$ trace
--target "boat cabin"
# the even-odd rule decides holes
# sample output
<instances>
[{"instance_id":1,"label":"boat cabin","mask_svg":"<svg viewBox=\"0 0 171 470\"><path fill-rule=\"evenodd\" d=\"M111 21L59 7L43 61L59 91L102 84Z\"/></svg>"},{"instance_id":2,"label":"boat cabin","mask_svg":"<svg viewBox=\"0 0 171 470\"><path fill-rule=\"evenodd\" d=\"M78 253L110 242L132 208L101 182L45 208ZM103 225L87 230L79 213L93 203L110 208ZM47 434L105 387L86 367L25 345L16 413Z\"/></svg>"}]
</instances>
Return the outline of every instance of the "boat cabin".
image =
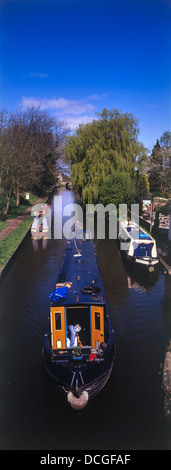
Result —
<instances>
[{"instance_id":1,"label":"boat cabin","mask_svg":"<svg viewBox=\"0 0 171 470\"><path fill-rule=\"evenodd\" d=\"M92 305L81 305L77 306L58 306L51 306L50 311L51 333L51 346L53 350L60 349L66 349L80 346L83 348L93 348L98 349L100 348L100 344L104 342L104 306Z\"/></svg>"},{"instance_id":2,"label":"boat cabin","mask_svg":"<svg viewBox=\"0 0 171 470\"><path fill-rule=\"evenodd\" d=\"M129 245L129 255L132 256L141 258L157 258L157 252L156 243L152 236L143 230L141 227L132 225L128 225L123 223L120 234L120 239L123 241L130 242Z\"/></svg>"}]
</instances>

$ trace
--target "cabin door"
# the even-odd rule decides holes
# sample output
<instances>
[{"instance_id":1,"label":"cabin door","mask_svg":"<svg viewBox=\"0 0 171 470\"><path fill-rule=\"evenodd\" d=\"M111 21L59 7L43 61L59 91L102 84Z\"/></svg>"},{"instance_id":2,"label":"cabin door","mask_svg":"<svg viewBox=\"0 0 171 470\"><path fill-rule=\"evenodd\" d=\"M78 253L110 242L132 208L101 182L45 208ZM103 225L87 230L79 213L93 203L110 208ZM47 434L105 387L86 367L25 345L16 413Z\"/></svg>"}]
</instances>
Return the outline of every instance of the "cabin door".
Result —
<instances>
[{"instance_id":1,"label":"cabin door","mask_svg":"<svg viewBox=\"0 0 171 470\"><path fill-rule=\"evenodd\" d=\"M92 347L95 348L99 348L101 342L104 342L104 308L102 307L95 306L91 306L91 313L92 333Z\"/></svg>"},{"instance_id":2,"label":"cabin door","mask_svg":"<svg viewBox=\"0 0 171 470\"><path fill-rule=\"evenodd\" d=\"M51 337L52 349L65 349L66 347L66 343L65 324L65 308L63 307L51 307Z\"/></svg>"}]
</instances>

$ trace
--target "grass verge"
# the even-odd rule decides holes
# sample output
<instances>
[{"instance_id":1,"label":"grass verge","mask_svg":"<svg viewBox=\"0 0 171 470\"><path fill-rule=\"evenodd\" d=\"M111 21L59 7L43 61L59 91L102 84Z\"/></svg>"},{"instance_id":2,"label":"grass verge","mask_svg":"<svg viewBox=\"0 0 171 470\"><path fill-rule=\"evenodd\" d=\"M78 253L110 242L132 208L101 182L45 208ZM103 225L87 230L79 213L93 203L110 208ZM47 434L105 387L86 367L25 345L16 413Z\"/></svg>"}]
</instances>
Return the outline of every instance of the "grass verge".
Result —
<instances>
[{"instance_id":1,"label":"grass verge","mask_svg":"<svg viewBox=\"0 0 171 470\"><path fill-rule=\"evenodd\" d=\"M0 242L0 270L3 270L2 269L8 260L12 255L23 238L27 231L31 225L33 218L31 215L28 215L26 219L22 222L10 233L2 240Z\"/></svg>"},{"instance_id":2,"label":"grass verge","mask_svg":"<svg viewBox=\"0 0 171 470\"><path fill-rule=\"evenodd\" d=\"M0 242L0 272L11 257L20 243L24 237L29 228L30 228L33 221L33 216L28 214L26 218L21 222L19 224L16 228L3 239ZM10 218L16 217L22 213L26 209L30 206L34 205L38 199L38 196L34 195L35 194L30 194L30 199L28 205L20 205L17 211L15 206L15 212L11 211L9 215ZM0 221L0 231L9 224L5 221ZM46 196L42 199L41 204L46 204L48 197L47 193ZM53 187L47 189L48 194L52 191Z\"/></svg>"},{"instance_id":3,"label":"grass verge","mask_svg":"<svg viewBox=\"0 0 171 470\"><path fill-rule=\"evenodd\" d=\"M8 222L4 221L1 221L0 219L0 232L5 228L8 226Z\"/></svg>"}]
</instances>

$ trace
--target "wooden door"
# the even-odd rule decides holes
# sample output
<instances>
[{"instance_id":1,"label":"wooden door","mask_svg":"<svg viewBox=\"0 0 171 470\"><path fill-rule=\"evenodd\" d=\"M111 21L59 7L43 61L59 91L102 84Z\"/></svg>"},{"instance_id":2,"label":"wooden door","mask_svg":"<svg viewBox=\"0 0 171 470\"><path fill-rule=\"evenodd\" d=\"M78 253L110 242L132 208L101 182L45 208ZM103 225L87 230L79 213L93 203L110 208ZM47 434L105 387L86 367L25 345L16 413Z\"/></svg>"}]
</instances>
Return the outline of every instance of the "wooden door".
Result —
<instances>
[{"instance_id":1,"label":"wooden door","mask_svg":"<svg viewBox=\"0 0 171 470\"><path fill-rule=\"evenodd\" d=\"M100 347L100 343L103 342L104 342L104 309L103 307L95 306L91 306L91 314L92 334L92 346L93 348L97 348Z\"/></svg>"},{"instance_id":2,"label":"wooden door","mask_svg":"<svg viewBox=\"0 0 171 470\"><path fill-rule=\"evenodd\" d=\"M52 349L65 349L66 347L66 341L65 322L65 308L63 307L51 307L51 339Z\"/></svg>"}]
</instances>

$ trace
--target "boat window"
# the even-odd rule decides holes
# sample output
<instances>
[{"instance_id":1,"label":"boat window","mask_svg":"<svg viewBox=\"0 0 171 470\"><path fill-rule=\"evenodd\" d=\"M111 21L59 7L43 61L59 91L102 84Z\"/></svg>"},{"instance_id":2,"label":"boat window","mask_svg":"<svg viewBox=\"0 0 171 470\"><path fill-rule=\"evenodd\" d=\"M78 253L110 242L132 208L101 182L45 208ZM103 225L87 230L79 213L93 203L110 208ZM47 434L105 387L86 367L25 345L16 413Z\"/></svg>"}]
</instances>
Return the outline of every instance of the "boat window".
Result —
<instances>
[{"instance_id":1,"label":"boat window","mask_svg":"<svg viewBox=\"0 0 171 470\"><path fill-rule=\"evenodd\" d=\"M55 318L56 330L61 330L61 312L55 312Z\"/></svg>"},{"instance_id":2,"label":"boat window","mask_svg":"<svg viewBox=\"0 0 171 470\"><path fill-rule=\"evenodd\" d=\"M95 328L96 330L100 330L100 313L99 312L95 312Z\"/></svg>"},{"instance_id":3,"label":"boat window","mask_svg":"<svg viewBox=\"0 0 171 470\"><path fill-rule=\"evenodd\" d=\"M154 243L147 243L149 244L141 243L133 243L134 252L134 256L141 257L152 257L152 249L154 245Z\"/></svg>"}]
</instances>

